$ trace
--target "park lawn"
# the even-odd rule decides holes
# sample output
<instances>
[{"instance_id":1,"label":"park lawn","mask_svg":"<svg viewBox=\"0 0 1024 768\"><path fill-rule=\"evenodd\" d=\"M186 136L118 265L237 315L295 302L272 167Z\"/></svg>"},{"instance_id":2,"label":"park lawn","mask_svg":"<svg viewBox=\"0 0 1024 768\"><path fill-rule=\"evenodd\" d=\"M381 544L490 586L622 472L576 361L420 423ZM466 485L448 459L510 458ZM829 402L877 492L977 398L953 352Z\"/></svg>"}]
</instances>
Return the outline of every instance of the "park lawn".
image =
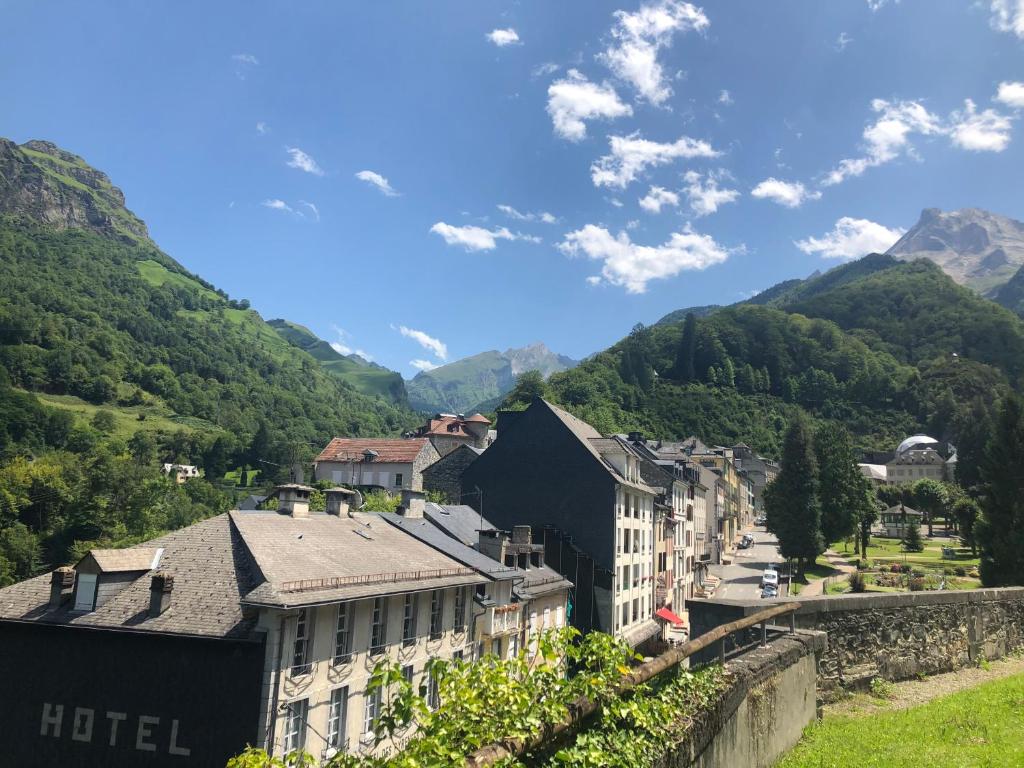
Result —
<instances>
[{"instance_id":1,"label":"park lawn","mask_svg":"<svg viewBox=\"0 0 1024 768\"><path fill-rule=\"evenodd\" d=\"M898 766L902 768L954 768L960 766L1024 766L1024 675L1016 675L959 692L910 709L887 712L875 712L865 716L834 716L809 726L798 745L777 764L777 768L866 768Z\"/></svg>"},{"instance_id":2,"label":"park lawn","mask_svg":"<svg viewBox=\"0 0 1024 768\"><path fill-rule=\"evenodd\" d=\"M904 553L899 540L871 537L867 556L868 560L901 563L905 560L908 564L934 567L953 566L961 566L966 568L977 567L979 563L979 558L970 554L970 549L958 546L953 547L957 554L956 560L942 559L942 544L923 538L924 548L922 552L910 553Z\"/></svg>"},{"instance_id":3,"label":"park lawn","mask_svg":"<svg viewBox=\"0 0 1024 768\"><path fill-rule=\"evenodd\" d=\"M176 415L169 407L158 402L135 406L97 405L89 403L75 396L33 393L43 404L71 412L83 423L90 423L98 411L109 411L114 417L114 427L113 436L125 441L139 431L153 432L157 431L174 432L180 430L191 432L198 430L216 432L222 432L217 425L199 418Z\"/></svg>"}]
</instances>

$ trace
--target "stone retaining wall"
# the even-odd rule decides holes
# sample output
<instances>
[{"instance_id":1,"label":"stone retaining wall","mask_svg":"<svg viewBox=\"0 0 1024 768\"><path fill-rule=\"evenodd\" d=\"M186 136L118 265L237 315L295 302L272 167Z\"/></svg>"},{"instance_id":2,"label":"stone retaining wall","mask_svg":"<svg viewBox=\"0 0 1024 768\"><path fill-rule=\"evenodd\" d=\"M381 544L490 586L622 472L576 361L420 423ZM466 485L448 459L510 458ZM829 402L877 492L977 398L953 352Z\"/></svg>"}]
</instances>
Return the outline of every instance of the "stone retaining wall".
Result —
<instances>
[{"instance_id":1,"label":"stone retaining wall","mask_svg":"<svg viewBox=\"0 0 1024 768\"><path fill-rule=\"evenodd\" d=\"M1016 649L1024 648L1024 587L965 591L936 591L884 594L852 594L830 597L798 599L797 626L827 632L828 646L819 665L819 687L825 690L839 686L859 686L875 677L896 680L950 671L987 659L999 658Z\"/></svg>"}]
</instances>

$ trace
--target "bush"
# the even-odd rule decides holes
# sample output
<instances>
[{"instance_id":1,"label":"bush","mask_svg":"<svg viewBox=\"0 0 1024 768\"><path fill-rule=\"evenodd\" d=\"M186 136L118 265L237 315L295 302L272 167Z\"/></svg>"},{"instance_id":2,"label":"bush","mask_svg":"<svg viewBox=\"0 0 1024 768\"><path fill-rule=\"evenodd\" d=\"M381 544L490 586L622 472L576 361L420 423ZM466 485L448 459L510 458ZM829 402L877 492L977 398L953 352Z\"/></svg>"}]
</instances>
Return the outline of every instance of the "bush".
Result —
<instances>
[{"instance_id":1,"label":"bush","mask_svg":"<svg viewBox=\"0 0 1024 768\"><path fill-rule=\"evenodd\" d=\"M894 687L891 682L881 678L875 677L870 682L870 690L872 695L878 698L886 699L891 698L894 693Z\"/></svg>"},{"instance_id":2,"label":"bush","mask_svg":"<svg viewBox=\"0 0 1024 768\"><path fill-rule=\"evenodd\" d=\"M966 569L962 566L958 566L953 569L955 575L959 577L964 577L967 573Z\"/></svg>"},{"instance_id":3,"label":"bush","mask_svg":"<svg viewBox=\"0 0 1024 768\"><path fill-rule=\"evenodd\" d=\"M856 593L862 593L866 591L866 584L863 574L858 571L850 574L848 579L850 591Z\"/></svg>"},{"instance_id":4,"label":"bush","mask_svg":"<svg viewBox=\"0 0 1024 768\"><path fill-rule=\"evenodd\" d=\"M910 579L909 584L910 591L914 592L917 591L923 591L925 588L925 579L921 577L915 577Z\"/></svg>"},{"instance_id":5,"label":"bush","mask_svg":"<svg viewBox=\"0 0 1024 768\"><path fill-rule=\"evenodd\" d=\"M925 572L923 570L919 569L913 569L911 572L913 576L917 578L921 578L925 576Z\"/></svg>"}]
</instances>

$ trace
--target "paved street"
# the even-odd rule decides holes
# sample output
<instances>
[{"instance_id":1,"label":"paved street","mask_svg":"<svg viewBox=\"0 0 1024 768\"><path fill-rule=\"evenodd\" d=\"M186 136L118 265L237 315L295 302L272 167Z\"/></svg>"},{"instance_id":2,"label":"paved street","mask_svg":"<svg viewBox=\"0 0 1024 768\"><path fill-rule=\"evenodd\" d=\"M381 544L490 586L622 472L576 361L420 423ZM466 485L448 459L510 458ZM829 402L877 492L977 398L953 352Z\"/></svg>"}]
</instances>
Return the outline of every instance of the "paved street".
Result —
<instances>
[{"instance_id":1,"label":"paved street","mask_svg":"<svg viewBox=\"0 0 1024 768\"><path fill-rule=\"evenodd\" d=\"M768 562L783 562L777 551L777 541L774 535L769 533L762 527L757 527L751 532L755 538L754 546L745 550L737 549L734 555L734 562L729 565L710 566L710 572L723 580L715 592L715 599L758 599L760 595L760 583L763 572Z\"/></svg>"}]
</instances>

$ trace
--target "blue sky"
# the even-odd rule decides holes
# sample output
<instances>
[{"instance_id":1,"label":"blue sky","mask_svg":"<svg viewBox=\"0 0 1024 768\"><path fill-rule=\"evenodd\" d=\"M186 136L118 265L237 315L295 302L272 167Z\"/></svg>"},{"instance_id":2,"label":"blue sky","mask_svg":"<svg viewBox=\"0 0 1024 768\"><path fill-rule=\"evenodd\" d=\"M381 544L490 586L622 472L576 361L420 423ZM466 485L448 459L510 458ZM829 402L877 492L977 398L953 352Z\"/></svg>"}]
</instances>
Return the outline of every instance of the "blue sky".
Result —
<instances>
[{"instance_id":1,"label":"blue sky","mask_svg":"<svg viewBox=\"0 0 1024 768\"><path fill-rule=\"evenodd\" d=\"M884 246L916 221L921 209L976 206L1024 220L1024 0L833 0L829 2L518 2L250 2L4 2L0 32L0 136L51 139L108 173L164 251L236 298L248 298L265 318L284 316L410 377L421 366L541 340L560 352L580 358L681 306L734 302L775 283Z\"/></svg>"}]
</instances>

